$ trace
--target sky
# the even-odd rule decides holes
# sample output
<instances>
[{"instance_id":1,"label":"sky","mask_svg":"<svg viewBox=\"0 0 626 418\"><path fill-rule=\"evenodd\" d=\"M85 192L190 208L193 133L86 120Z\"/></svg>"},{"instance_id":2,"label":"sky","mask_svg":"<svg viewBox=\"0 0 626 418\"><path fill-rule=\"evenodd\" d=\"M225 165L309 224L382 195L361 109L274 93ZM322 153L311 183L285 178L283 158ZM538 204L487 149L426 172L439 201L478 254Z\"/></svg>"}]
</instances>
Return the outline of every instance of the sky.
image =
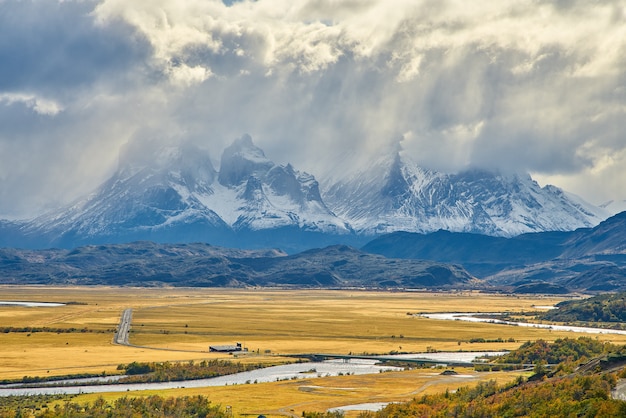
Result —
<instances>
[{"instance_id":1,"label":"sky","mask_svg":"<svg viewBox=\"0 0 626 418\"><path fill-rule=\"evenodd\" d=\"M595 204L626 197L626 1L560 0L549 1L447 0L280 0L235 1L207 0L0 0L0 219L27 219L91 192L116 170L121 150L191 142L208 151L217 164L223 148L247 132L275 163L290 164L319 178L343 165L356 165L401 146L403 154L429 169L452 172L474 167L529 173L541 184L554 184Z\"/></svg>"}]
</instances>

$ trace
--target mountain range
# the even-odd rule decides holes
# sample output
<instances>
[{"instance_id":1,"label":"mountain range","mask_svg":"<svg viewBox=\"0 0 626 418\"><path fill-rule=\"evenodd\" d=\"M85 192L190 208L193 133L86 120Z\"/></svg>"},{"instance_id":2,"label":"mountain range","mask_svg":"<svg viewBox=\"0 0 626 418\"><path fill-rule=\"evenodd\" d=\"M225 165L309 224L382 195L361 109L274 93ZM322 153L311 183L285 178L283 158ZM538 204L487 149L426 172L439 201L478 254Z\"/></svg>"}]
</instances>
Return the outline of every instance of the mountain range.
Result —
<instances>
[{"instance_id":1,"label":"mountain range","mask_svg":"<svg viewBox=\"0 0 626 418\"><path fill-rule=\"evenodd\" d=\"M145 241L125 244L113 244L79 247L72 250L57 249L37 250L0 249L0 284L124 285L141 286L250 287L257 286L311 288L414 288L448 289L466 286L475 280L462 267L427 261L401 259L397 260L363 252L351 247L340 245L310 250L290 256L278 250L245 250L217 247L206 244L159 244Z\"/></svg>"},{"instance_id":2,"label":"mountain range","mask_svg":"<svg viewBox=\"0 0 626 418\"><path fill-rule=\"evenodd\" d=\"M146 240L158 242L206 242L226 246L250 248L280 247L292 252L296 249L302 249L301 242L307 243L307 248L333 244L336 236L345 236L348 243L355 236L349 226L333 214L322 201L318 184L313 176L296 170L290 165L278 165L266 158L262 150L254 145L250 137L245 135L223 151L219 173L214 167L208 153L190 145L162 148L150 155L130 158L121 157L118 171L91 195L69 206L23 223L13 236L21 235L22 246L33 248L59 247L66 248L89 244L118 243ZM3 245L17 246L3 241Z\"/></svg>"},{"instance_id":3,"label":"mountain range","mask_svg":"<svg viewBox=\"0 0 626 418\"><path fill-rule=\"evenodd\" d=\"M553 186L541 187L528 176L476 170L447 174L422 168L404 157L399 149L368 164L367 169L320 182L312 175L296 169L291 164L279 165L270 160L247 134L223 150L217 170L209 153L191 145L164 147L146 154L131 151L121 155L118 170L93 193L68 206L27 221L0 221L0 264L2 283L126 284L143 285L349 287L386 288L478 288L517 292L594 292L626 289L626 212L607 218L607 213Z\"/></svg>"},{"instance_id":4,"label":"mountain range","mask_svg":"<svg viewBox=\"0 0 626 418\"><path fill-rule=\"evenodd\" d=\"M340 218L346 219L357 232L369 236L399 231L427 233L442 230L508 237L530 232L555 231L564 231L593 226L608 216L606 211L585 202L580 198L551 185L541 187L527 175L509 174L472 169L453 174L448 174L425 169L397 154L390 157L386 156L372 162L365 171L360 171L329 185L324 195L325 201Z\"/></svg>"},{"instance_id":5,"label":"mountain range","mask_svg":"<svg viewBox=\"0 0 626 418\"><path fill-rule=\"evenodd\" d=\"M574 231L530 233L508 238L465 233L443 231L427 234L397 232L376 238L363 247L364 251L394 258L423 259L462 265L473 275L483 279L487 284L511 291L526 293L533 292L547 293L592 292L626 290L626 211L609 218L593 228L582 228Z\"/></svg>"},{"instance_id":6,"label":"mountain range","mask_svg":"<svg viewBox=\"0 0 626 418\"><path fill-rule=\"evenodd\" d=\"M31 248L72 248L83 245L129 242L143 240L165 243L207 242L216 245L243 248L280 248L290 253L339 243L359 246L379 235L397 231L428 233L442 229L503 237L542 231L567 231L596 225L608 216L607 212L553 186L541 187L527 175L507 175L481 170L470 170L454 174L446 174L424 169L403 157L400 150L381 156L365 169L332 181L325 180L323 189L313 175L295 169L291 164L279 165L270 160L245 134L223 150L218 170L212 165L210 153L191 145L161 148L151 154L121 154L118 170L93 193L68 206L30 220L0 222L0 246Z\"/></svg>"},{"instance_id":7,"label":"mountain range","mask_svg":"<svg viewBox=\"0 0 626 418\"><path fill-rule=\"evenodd\" d=\"M440 231L428 234L396 232L378 237L359 250L345 245L336 245L308 250L291 255L276 249L254 250L218 247L203 243L183 244L162 244L146 241L121 244L89 245L71 249L45 249L35 250L10 248L0 249L0 284L37 284L94 285L249 287L261 286L303 288L431 289L474 289L518 293L595 293L626 290L626 211L604 221L594 228L584 228L573 231L532 233L506 238L467 233Z\"/></svg>"}]
</instances>

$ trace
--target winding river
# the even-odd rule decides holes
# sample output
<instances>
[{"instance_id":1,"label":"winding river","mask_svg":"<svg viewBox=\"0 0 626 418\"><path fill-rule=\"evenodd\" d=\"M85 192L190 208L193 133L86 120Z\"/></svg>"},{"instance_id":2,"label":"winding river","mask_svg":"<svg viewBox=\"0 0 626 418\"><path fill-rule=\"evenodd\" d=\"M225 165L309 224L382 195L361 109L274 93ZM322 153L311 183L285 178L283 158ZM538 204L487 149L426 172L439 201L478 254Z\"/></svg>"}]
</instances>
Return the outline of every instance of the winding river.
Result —
<instances>
[{"instance_id":1,"label":"winding river","mask_svg":"<svg viewBox=\"0 0 626 418\"><path fill-rule=\"evenodd\" d=\"M174 382L145 383L133 384L91 385L86 384L74 386L26 388L6 387L0 389L0 396L21 395L54 394L64 393L69 394L115 392L121 392L143 390L157 390L179 388L191 388L247 384L304 378L309 378L329 376L335 376L339 374L353 374L357 375L377 373L388 370L402 370L396 367L375 365L376 360L359 360L346 363L342 361L332 361L288 364L276 366L224 376L212 378Z\"/></svg>"},{"instance_id":2,"label":"winding river","mask_svg":"<svg viewBox=\"0 0 626 418\"><path fill-rule=\"evenodd\" d=\"M0 396L52 394L69 394L115 392L122 392L144 390L157 390L179 388L192 388L233 385L250 384L275 381L322 377L350 374L359 375L379 373L383 371L399 371L403 368L381 365L377 364L377 359L351 359L348 363L341 360L331 360L320 362L297 363L270 367L231 375L212 378L174 382L92 385L84 381L76 386L23 388L13 385L0 387ZM505 352L452 352L450 353L424 353L383 356L387 359L395 357L399 359L416 358L442 361L442 363L456 361L471 361L481 356L488 355L501 355Z\"/></svg>"}]
</instances>

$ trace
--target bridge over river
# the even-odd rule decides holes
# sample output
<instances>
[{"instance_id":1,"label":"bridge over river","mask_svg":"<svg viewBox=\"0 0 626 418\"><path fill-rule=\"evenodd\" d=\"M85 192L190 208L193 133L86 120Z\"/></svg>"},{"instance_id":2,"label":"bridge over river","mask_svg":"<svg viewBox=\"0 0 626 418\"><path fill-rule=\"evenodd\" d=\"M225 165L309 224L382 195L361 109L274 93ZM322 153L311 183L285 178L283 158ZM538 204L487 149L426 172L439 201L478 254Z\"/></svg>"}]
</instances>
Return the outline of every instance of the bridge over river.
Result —
<instances>
[{"instance_id":1,"label":"bridge over river","mask_svg":"<svg viewBox=\"0 0 626 418\"><path fill-rule=\"evenodd\" d=\"M346 362L353 360L373 360L382 363L394 362L397 363L410 363L418 365L431 366L444 365L448 367L459 367L492 366L509 367L519 369L531 369L536 366L533 364L502 363L490 363L483 361L468 361L445 359L421 358L416 353L415 357L408 357L404 355L399 356L395 355L352 355L320 353L307 353L305 354L288 354L282 356L297 358L306 358L312 361L339 360ZM548 368L556 366L552 364L543 365Z\"/></svg>"}]
</instances>

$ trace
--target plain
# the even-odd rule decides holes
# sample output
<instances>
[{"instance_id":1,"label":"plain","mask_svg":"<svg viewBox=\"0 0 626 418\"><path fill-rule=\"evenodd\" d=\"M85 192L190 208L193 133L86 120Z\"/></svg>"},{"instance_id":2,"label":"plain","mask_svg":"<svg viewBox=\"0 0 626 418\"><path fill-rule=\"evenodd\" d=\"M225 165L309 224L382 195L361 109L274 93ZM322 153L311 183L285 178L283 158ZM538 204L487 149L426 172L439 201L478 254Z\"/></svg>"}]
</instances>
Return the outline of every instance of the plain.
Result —
<instances>
[{"instance_id":1,"label":"plain","mask_svg":"<svg viewBox=\"0 0 626 418\"><path fill-rule=\"evenodd\" d=\"M347 354L383 354L403 352L502 350L514 349L526 341L539 339L552 340L561 337L578 337L572 333L532 328L427 319L414 314L430 312L496 312L541 310L564 299L559 297L493 295L475 292L442 293L347 290L290 290L266 289L71 287L20 287L6 286L0 288L1 300L67 303L59 307L30 307L0 306L0 323L4 331L0 336L0 379L90 373L117 373L118 364L131 362L198 361L217 358L246 362L280 363L295 360L282 354L324 353ZM324 411L328 408L370 402L389 402L407 400L419 393L449 390L487 380L510 381L521 372L476 372L472 370L456 370L461 377L442 376L436 369L426 368L364 376L338 376L292 381L195 389L175 389L158 392L165 397L188 394L204 394L215 403L229 406L239 415L263 413L267 416L299 414L304 410ZM112 341L122 310L133 308L130 342L134 347L114 345ZM233 344L240 341L249 351L235 354L209 353L209 345ZM617 343L626 343L626 335L603 334L595 337ZM144 396L150 391L103 395L110 399L121 396ZM93 400L98 395L82 395L77 398L81 403Z\"/></svg>"}]
</instances>

